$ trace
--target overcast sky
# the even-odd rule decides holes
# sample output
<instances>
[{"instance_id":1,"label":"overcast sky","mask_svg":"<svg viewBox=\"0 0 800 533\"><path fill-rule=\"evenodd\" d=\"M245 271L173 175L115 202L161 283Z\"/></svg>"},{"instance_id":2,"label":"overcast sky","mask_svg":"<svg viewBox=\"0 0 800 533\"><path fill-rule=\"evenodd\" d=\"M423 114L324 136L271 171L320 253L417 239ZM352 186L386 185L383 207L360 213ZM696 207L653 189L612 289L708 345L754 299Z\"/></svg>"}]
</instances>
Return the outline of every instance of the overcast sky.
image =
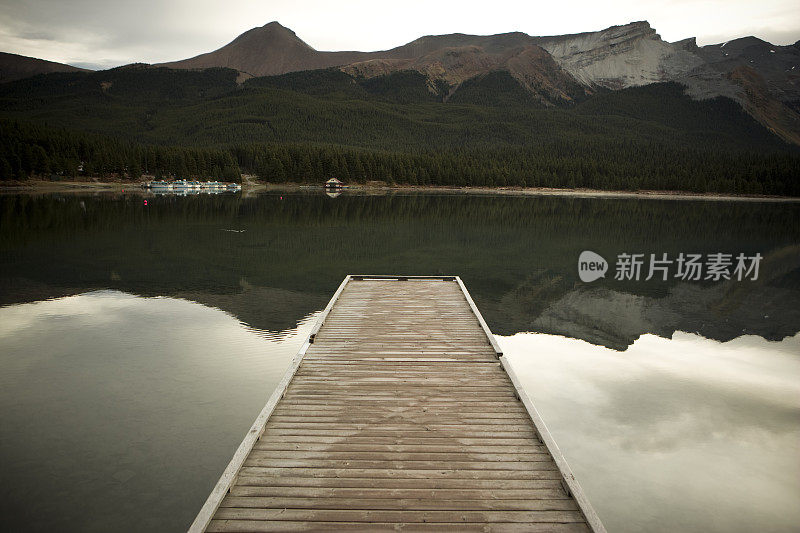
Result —
<instances>
[{"instance_id":1,"label":"overcast sky","mask_svg":"<svg viewBox=\"0 0 800 533\"><path fill-rule=\"evenodd\" d=\"M450 33L488 34L519 31L534 35L552 35L590 31L638 20L647 20L668 42L694 36L701 45L721 42L741 36L755 35L776 44L790 44L800 39L800 0L672 0L649 2L640 0L547 2L495 0L491 2L408 0L387 5L381 1L267 0L0 0L0 50L93 68L115 66L138 61L152 63L182 59L219 48L246 30L276 20L295 31L299 37L318 50L381 50L398 46L423 35Z\"/></svg>"}]
</instances>

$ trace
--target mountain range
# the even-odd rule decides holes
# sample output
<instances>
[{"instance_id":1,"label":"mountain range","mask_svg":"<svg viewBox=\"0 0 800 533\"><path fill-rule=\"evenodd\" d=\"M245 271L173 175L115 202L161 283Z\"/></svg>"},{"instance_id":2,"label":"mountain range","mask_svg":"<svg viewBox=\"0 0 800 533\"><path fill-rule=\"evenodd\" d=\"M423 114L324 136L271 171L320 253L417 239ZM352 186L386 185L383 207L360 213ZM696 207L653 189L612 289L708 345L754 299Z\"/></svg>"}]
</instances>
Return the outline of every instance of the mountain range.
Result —
<instances>
[{"instance_id":1,"label":"mountain range","mask_svg":"<svg viewBox=\"0 0 800 533\"><path fill-rule=\"evenodd\" d=\"M318 52L276 21L247 32L218 50L185 60L155 65L136 63L102 71L86 71L21 56L0 56L0 88L0 180L95 178L137 180L142 177L239 180L243 172L266 182L319 183L334 175L350 183L383 182L391 184L498 187L590 188L612 190L659 190L800 196L800 99L797 75L800 53L799 45L775 46L752 37L701 47L692 39L668 43L646 22L636 22L595 32L538 38L518 32L485 36L458 34L427 36L390 50L374 52Z\"/></svg>"},{"instance_id":2,"label":"mountain range","mask_svg":"<svg viewBox=\"0 0 800 533\"><path fill-rule=\"evenodd\" d=\"M374 52L319 52L303 41L291 30L275 22L249 30L218 50L189 59L161 64L166 67L188 69L227 67L239 71L242 78L284 74L297 71L335 67L353 76L371 78L399 71L415 71L425 75L432 94L444 90L444 99L453 95L464 82L498 71L507 72L542 105L567 104L605 90L614 90L660 82L674 81L683 84L692 98L703 99L724 96L739 102L753 117L786 140L800 145L800 41L791 46L776 46L755 37L747 37L720 44L698 47L694 38L671 43L664 41L645 20L594 32L546 37L537 37L518 32L486 36L455 34L424 37L390 50Z\"/></svg>"},{"instance_id":3,"label":"mountain range","mask_svg":"<svg viewBox=\"0 0 800 533\"><path fill-rule=\"evenodd\" d=\"M733 99L759 122L786 141L800 145L800 41L790 46L776 46L755 37L746 37L715 45L697 46L694 38L671 43L664 41L645 20L592 32L568 35L538 37L516 32L485 36L458 34L426 36L390 50L371 52L345 51L316 51L291 30L275 22L251 29L221 48L192 58L155 65L175 69L231 68L239 72L238 83L253 77L273 76L302 71L335 68L357 79L370 79L394 73L412 71L424 76L430 93L446 101L471 84L498 73L510 75L534 105L547 106L571 105L599 93L661 82L677 82L684 86L687 94L696 100L721 96ZM0 81L11 81L40 73L82 70L74 67L11 54L0 54Z\"/></svg>"}]
</instances>

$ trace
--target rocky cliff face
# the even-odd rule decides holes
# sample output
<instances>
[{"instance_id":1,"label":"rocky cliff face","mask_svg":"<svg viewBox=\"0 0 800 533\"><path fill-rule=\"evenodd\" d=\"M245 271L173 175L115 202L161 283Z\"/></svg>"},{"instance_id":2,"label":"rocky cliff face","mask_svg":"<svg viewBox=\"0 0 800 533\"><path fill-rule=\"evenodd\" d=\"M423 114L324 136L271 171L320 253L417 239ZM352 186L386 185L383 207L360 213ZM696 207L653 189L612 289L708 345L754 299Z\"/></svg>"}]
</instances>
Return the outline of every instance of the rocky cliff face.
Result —
<instances>
[{"instance_id":1,"label":"rocky cliff face","mask_svg":"<svg viewBox=\"0 0 800 533\"><path fill-rule=\"evenodd\" d=\"M542 38L540 45L551 54L558 64L585 85L616 89L674 80L704 63L691 49L686 42L672 44L663 41L647 22L635 22L627 25L612 27L602 31L564 36Z\"/></svg>"},{"instance_id":2,"label":"rocky cliff face","mask_svg":"<svg viewBox=\"0 0 800 533\"><path fill-rule=\"evenodd\" d=\"M659 82L676 81L686 86L689 96L700 99L724 96L736 100L756 119L787 141L800 145L800 50L798 46L776 46L754 37L747 37L720 44L698 47L693 38L671 43L663 41L647 22L636 22L627 25L612 27L602 31L573 35L541 38L539 44L551 54L556 62L582 84L591 87L601 87L613 90Z\"/></svg>"},{"instance_id":3,"label":"rocky cliff face","mask_svg":"<svg viewBox=\"0 0 800 533\"><path fill-rule=\"evenodd\" d=\"M506 48L468 44L463 46L438 48L418 58L400 59L373 59L344 66L340 69L355 77L373 77L405 70L413 70L425 75L432 92L442 85L436 82L444 82L449 88L449 95L453 94L463 82L496 71L506 71L523 87L531 93L533 100L545 106L572 102L577 98L591 94L593 90L583 86L559 66L545 50L534 44Z\"/></svg>"}]
</instances>

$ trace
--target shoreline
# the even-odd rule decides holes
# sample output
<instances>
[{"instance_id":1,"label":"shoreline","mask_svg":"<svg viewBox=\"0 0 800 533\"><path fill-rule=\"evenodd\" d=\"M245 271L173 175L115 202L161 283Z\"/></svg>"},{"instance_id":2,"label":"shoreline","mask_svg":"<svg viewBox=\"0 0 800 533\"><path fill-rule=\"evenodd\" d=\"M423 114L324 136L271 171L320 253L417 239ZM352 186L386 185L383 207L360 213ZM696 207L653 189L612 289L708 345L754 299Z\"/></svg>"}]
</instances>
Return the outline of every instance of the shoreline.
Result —
<instances>
[{"instance_id":1,"label":"shoreline","mask_svg":"<svg viewBox=\"0 0 800 533\"><path fill-rule=\"evenodd\" d=\"M618 191L579 188L571 189L532 187L478 187L414 186L393 186L385 190L396 191L443 192L452 193L522 196L569 196L579 198L639 198L646 199L736 201L800 202L800 197L790 197L763 195L741 195L725 193L696 193L685 191L660 191L656 190ZM358 190L359 186L353 186L352 189Z\"/></svg>"},{"instance_id":2,"label":"shoreline","mask_svg":"<svg viewBox=\"0 0 800 533\"><path fill-rule=\"evenodd\" d=\"M769 202L800 202L800 197L719 193L697 193L685 191L661 191L657 190L619 191L578 188L574 189L532 187L474 187L390 185L379 182L350 185L340 191L345 194L349 191L372 194L385 194L402 192L493 195L524 196L566 196L580 198L630 198L676 200L744 201ZM147 193L136 182L72 181L59 181L30 180L23 182L13 182L9 184L0 184L0 194L27 193L39 194L58 193L122 193L126 194ZM242 181L242 193L253 193L277 191L323 190L323 186L291 182L281 183L265 183L253 181L249 176Z\"/></svg>"}]
</instances>

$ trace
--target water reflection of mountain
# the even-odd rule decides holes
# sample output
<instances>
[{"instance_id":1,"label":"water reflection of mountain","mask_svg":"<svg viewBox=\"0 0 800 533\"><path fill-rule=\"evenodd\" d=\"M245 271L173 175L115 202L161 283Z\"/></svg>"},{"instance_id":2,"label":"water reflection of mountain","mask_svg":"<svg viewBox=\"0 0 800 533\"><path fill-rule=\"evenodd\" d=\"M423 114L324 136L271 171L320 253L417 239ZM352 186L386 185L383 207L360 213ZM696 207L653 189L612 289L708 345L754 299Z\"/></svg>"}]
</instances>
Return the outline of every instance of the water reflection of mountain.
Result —
<instances>
[{"instance_id":1,"label":"water reflection of mountain","mask_svg":"<svg viewBox=\"0 0 800 533\"><path fill-rule=\"evenodd\" d=\"M179 292L175 296L227 311L235 316L241 321L256 329L273 332L281 332L294 331L298 322L314 311L324 309L330 297L322 294L306 293L288 290L253 286L243 281L241 291L224 294L216 294L208 292Z\"/></svg>"},{"instance_id":2,"label":"water reflection of mountain","mask_svg":"<svg viewBox=\"0 0 800 533\"><path fill-rule=\"evenodd\" d=\"M797 332L800 321L800 290L782 285L787 272L780 268L800 265L800 247L795 246L770 256L764 265L771 276L754 283L725 282L708 286L701 286L684 283L672 287L666 296L655 298L602 288L578 288L567 293L547 307L532 323L531 330L559 334L586 340L592 343L623 350L642 334L651 333L670 338L674 331L695 332L707 338L726 341L745 334L757 334L768 340L780 340Z\"/></svg>"},{"instance_id":3,"label":"water reflection of mountain","mask_svg":"<svg viewBox=\"0 0 800 533\"><path fill-rule=\"evenodd\" d=\"M345 274L355 272L453 273L462 275L493 330L504 335L526 330L557 333L620 349L645 332L668 336L676 329L695 332L724 341L746 331L773 340L800 330L796 301L800 301L800 205L789 203L726 202L445 195L342 196L333 203L322 194L281 194L250 197L156 197L144 205L141 197L0 196L0 304L36 300L99 288L111 288L143 295L165 295L183 297L226 310L255 328L277 331L293 328L297 321L322 307ZM611 258L618 253L740 252L765 254L760 281L753 283L616 282L610 278L587 285L577 280L577 255L587 248Z\"/></svg>"}]
</instances>

